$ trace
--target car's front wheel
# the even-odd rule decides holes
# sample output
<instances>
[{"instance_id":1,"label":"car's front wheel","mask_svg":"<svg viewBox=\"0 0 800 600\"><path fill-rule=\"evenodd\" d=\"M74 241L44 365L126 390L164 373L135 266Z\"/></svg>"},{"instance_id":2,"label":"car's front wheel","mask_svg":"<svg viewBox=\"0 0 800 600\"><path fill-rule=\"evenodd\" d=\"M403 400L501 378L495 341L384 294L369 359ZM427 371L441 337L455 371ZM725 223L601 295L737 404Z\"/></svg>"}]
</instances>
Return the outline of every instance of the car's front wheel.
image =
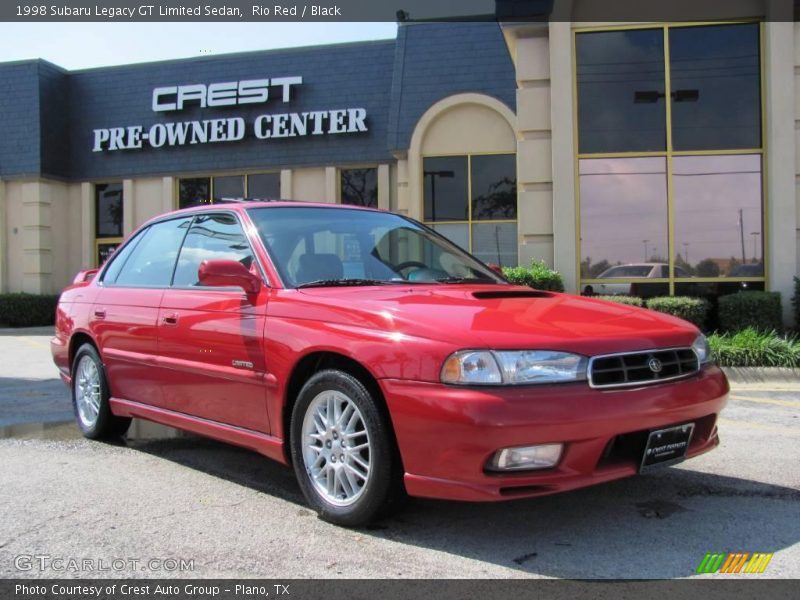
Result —
<instances>
[{"instance_id":1,"label":"car's front wheel","mask_svg":"<svg viewBox=\"0 0 800 600\"><path fill-rule=\"evenodd\" d=\"M359 526L367 524L381 514L394 500L393 495L402 494L393 446L393 438L390 426L375 399L358 379L340 370L323 370L312 376L302 389L293 410L291 425L291 453L295 471L301 488L308 502L323 519L343 526Z\"/></svg>"},{"instance_id":2,"label":"car's front wheel","mask_svg":"<svg viewBox=\"0 0 800 600\"><path fill-rule=\"evenodd\" d=\"M110 393L103 365L97 350L90 344L84 344L77 351L73 362L72 375L72 399L77 422L84 436L90 439L106 439L122 436L128 429L132 419L114 416L111 412L109 404Z\"/></svg>"}]
</instances>

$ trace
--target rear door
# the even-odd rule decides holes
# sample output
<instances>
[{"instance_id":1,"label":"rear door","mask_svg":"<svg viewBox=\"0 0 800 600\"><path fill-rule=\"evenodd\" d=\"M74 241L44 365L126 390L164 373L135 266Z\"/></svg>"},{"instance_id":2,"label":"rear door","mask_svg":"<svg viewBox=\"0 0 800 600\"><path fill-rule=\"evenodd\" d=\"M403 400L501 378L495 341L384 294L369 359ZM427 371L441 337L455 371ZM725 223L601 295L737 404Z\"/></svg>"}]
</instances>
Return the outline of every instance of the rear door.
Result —
<instances>
[{"instance_id":1,"label":"rear door","mask_svg":"<svg viewBox=\"0 0 800 600\"><path fill-rule=\"evenodd\" d=\"M163 295L158 320L162 391L166 408L179 412L256 431L269 432L264 376L266 368L263 343L268 287L263 285L259 295L248 295L239 287L203 287L198 282L198 266L205 259L228 259L238 261L263 278L250 245L236 216L230 212L198 214L188 233L181 249L172 285Z\"/></svg>"},{"instance_id":2,"label":"rear door","mask_svg":"<svg viewBox=\"0 0 800 600\"><path fill-rule=\"evenodd\" d=\"M104 361L112 396L152 405L164 406L157 369L157 329L159 309L162 295L170 282L181 243L189 228L192 218L181 218L156 223L139 233L114 256L102 275L97 296L91 312L92 328Z\"/></svg>"}]
</instances>

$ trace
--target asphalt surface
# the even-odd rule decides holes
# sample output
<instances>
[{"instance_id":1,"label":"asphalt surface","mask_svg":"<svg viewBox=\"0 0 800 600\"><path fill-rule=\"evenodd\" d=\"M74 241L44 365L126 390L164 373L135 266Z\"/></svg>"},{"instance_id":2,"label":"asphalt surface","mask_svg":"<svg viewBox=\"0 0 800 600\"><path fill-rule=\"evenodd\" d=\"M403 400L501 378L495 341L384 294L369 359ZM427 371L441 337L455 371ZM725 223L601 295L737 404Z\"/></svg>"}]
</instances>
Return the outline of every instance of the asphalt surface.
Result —
<instances>
[{"instance_id":1,"label":"asphalt surface","mask_svg":"<svg viewBox=\"0 0 800 600\"><path fill-rule=\"evenodd\" d=\"M484 577L639 578L722 577L693 574L706 552L775 552L763 577L800 578L800 382L773 390L760 385L736 390L720 421L722 444L716 451L680 465L642 476L556 496L497 504L476 504L412 500L404 512L369 529L345 530L320 521L305 505L291 471L254 453L149 424L135 423L129 439L116 445L85 441L71 422L70 399L49 358L49 330L0 331L0 577L272 577L295 578L361 577L466 578Z\"/></svg>"}]
</instances>

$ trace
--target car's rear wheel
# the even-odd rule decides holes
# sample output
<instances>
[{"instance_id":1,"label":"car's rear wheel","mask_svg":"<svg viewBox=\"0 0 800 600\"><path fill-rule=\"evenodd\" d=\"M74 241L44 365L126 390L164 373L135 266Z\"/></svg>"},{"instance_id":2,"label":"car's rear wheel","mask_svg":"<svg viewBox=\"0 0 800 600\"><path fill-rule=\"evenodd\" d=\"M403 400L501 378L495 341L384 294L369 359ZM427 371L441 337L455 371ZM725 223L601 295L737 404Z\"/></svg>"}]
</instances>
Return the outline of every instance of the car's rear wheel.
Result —
<instances>
[{"instance_id":1,"label":"car's rear wheel","mask_svg":"<svg viewBox=\"0 0 800 600\"><path fill-rule=\"evenodd\" d=\"M392 495L397 493L399 473L396 465L391 428L375 399L360 381L349 374L336 370L324 370L313 375L302 389L293 410L291 425L291 448L294 467L301 488L308 502L323 519L343 526L359 526L367 524L386 511L392 503Z\"/></svg>"},{"instance_id":2,"label":"car's rear wheel","mask_svg":"<svg viewBox=\"0 0 800 600\"><path fill-rule=\"evenodd\" d=\"M77 351L73 362L72 375L72 399L77 422L84 436L90 439L106 439L122 436L128 429L132 419L114 416L111 412L109 404L110 393L102 362L96 349L90 344L84 344Z\"/></svg>"}]
</instances>

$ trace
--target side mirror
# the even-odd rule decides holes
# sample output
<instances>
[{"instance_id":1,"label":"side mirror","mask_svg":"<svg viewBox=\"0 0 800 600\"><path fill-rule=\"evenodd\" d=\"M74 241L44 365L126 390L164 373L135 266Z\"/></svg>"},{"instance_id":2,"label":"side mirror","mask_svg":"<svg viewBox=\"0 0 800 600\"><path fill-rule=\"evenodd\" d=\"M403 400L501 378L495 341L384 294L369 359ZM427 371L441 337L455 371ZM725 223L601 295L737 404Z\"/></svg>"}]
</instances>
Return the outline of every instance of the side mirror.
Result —
<instances>
[{"instance_id":1,"label":"side mirror","mask_svg":"<svg viewBox=\"0 0 800 600\"><path fill-rule=\"evenodd\" d=\"M261 287L261 279L252 273L238 261L223 259L216 260L203 260L198 269L198 279L200 284L205 286L222 287L236 286L241 288L248 294L255 294L259 292Z\"/></svg>"},{"instance_id":2,"label":"side mirror","mask_svg":"<svg viewBox=\"0 0 800 600\"><path fill-rule=\"evenodd\" d=\"M72 283L75 284L83 283L91 281L98 272L100 268L93 268L79 271L74 278Z\"/></svg>"}]
</instances>

